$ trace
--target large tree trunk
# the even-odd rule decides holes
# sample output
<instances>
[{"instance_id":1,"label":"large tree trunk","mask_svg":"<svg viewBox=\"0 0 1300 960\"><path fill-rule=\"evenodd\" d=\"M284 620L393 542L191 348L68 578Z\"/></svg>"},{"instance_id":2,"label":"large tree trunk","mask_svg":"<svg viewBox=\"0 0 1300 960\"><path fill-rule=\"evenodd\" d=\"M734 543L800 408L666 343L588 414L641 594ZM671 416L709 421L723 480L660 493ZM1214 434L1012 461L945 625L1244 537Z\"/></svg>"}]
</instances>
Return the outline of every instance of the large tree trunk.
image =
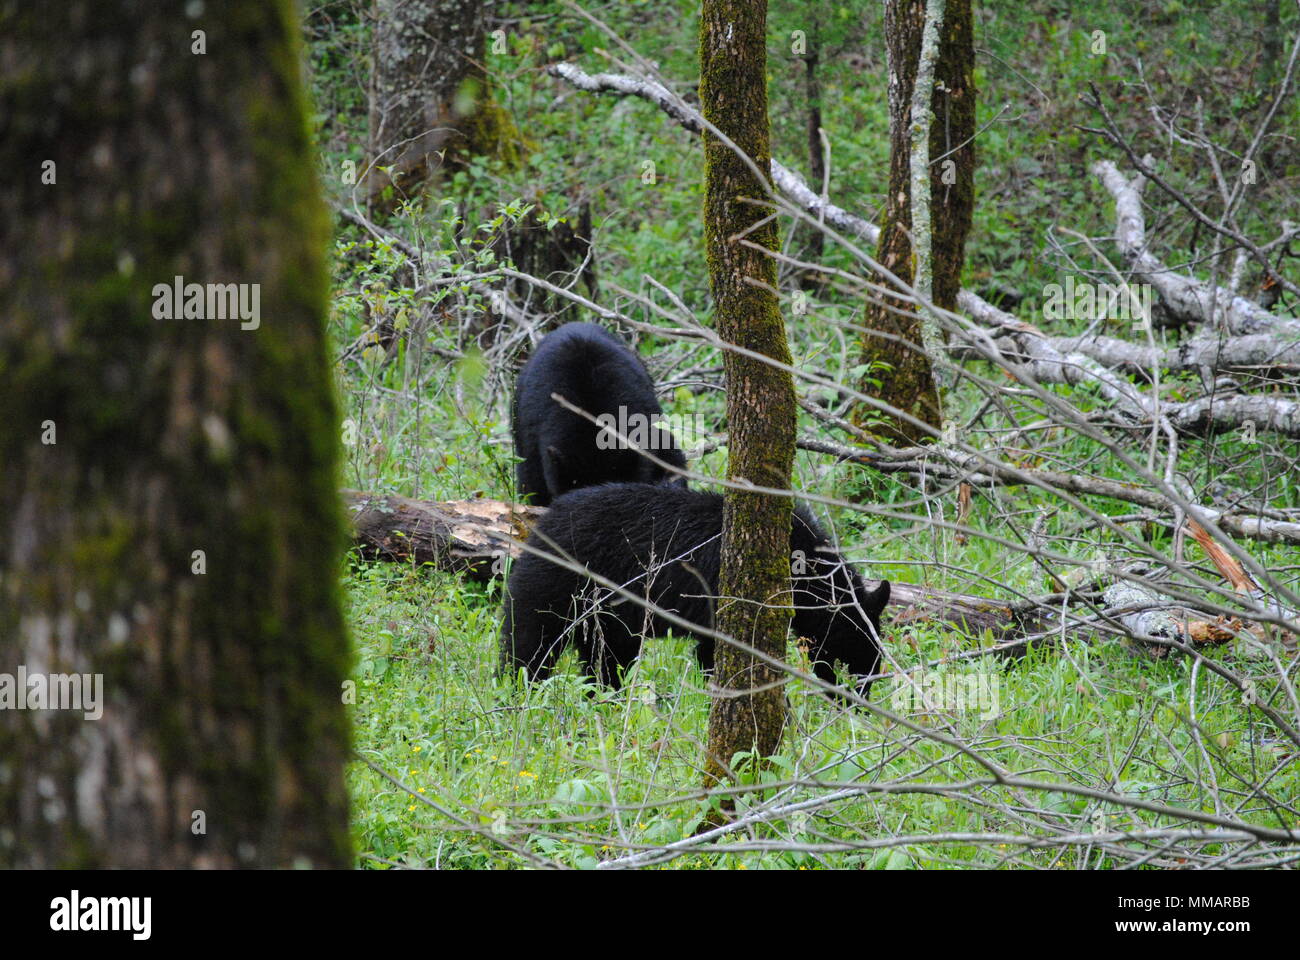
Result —
<instances>
[{"instance_id":1,"label":"large tree trunk","mask_svg":"<svg viewBox=\"0 0 1300 960\"><path fill-rule=\"evenodd\" d=\"M930 138L933 302L941 308L955 311L966 237L973 217L975 105L973 35L971 0L947 0L940 39ZM909 185L911 106L925 19L925 0L886 0L885 28L888 51L891 156L888 192L876 260L906 284L915 282L915 266L911 242L911 195ZM860 389L937 429L941 426L939 396L930 358L924 353L920 317L908 303L882 296L866 306L864 327L887 336L864 335L863 362L884 364L868 370ZM865 407L857 411L858 422L891 442L919 443L929 438L925 431L897 417L885 417L882 423L870 428L867 417L875 412ZM875 282L890 287L888 279L878 275ZM868 381L880 380L879 389Z\"/></svg>"},{"instance_id":2,"label":"large tree trunk","mask_svg":"<svg viewBox=\"0 0 1300 960\"><path fill-rule=\"evenodd\" d=\"M5 1L0 15L0 165L12 175L0 198L0 634L0 674L99 676L102 693L88 710L0 709L0 865L23 867L345 867L351 862L345 770L350 738L341 687L351 659L337 595L342 528L335 483L337 427L324 333L329 225L316 186L305 116L296 10L287 0L226 0L195 17L180 0L133 3L81 0L53 8ZM207 284L259 285L260 310L221 320L207 301L200 316L165 319L165 291L176 279Z\"/></svg>"},{"instance_id":3,"label":"large tree trunk","mask_svg":"<svg viewBox=\"0 0 1300 960\"><path fill-rule=\"evenodd\" d=\"M766 198L766 191L743 160L716 137L706 133L705 236L718 330L723 340L789 365L790 355L775 293L776 262L763 252L740 244L740 237L772 250L778 245L774 222L753 228L768 212L745 198ZM720 582L719 630L773 656L784 657L790 614L788 603L792 503L789 498L728 490L725 501ZM703 116L749 156L765 178L770 162L766 86L766 0L704 0L700 29L701 99ZM789 486L793 460L796 406L790 373L728 350L725 354L730 479L783 489ZM706 782L715 783L727 776L734 753L746 749L765 757L777 749L786 717L786 701L779 671L728 644L718 644L714 681L720 692L711 703Z\"/></svg>"},{"instance_id":4,"label":"large tree trunk","mask_svg":"<svg viewBox=\"0 0 1300 960\"><path fill-rule=\"evenodd\" d=\"M369 163L373 164L365 188L371 204L387 209L404 197L413 196L437 171L462 164L471 154L491 152L498 144L503 120L489 93L485 63L485 34L488 6L477 0L376 0L369 130ZM380 195L392 183L396 187L386 199Z\"/></svg>"}]
</instances>

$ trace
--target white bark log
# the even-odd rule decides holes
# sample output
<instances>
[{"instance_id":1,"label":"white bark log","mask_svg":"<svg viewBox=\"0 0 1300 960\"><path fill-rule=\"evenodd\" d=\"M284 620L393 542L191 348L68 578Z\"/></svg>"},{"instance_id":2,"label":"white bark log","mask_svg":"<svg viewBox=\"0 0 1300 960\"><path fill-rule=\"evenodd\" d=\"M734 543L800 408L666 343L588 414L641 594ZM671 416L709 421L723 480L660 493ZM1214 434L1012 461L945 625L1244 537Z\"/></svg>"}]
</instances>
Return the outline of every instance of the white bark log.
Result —
<instances>
[{"instance_id":1,"label":"white bark log","mask_svg":"<svg viewBox=\"0 0 1300 960\"><path fill-rule=\"evenodd\" d=\"M1212 286L1172 271L1151 254L1146 245L1144 216L1140 196L1146 179L1139 175L1128 181L1112 161L1099 161L1092 165L1092 171L1115 199L1117 224L1115 238L1137 282L1148 283L1160 294L1163 304L1175 314L1195 322L1216 325L1216 316L1226 332L1237 335L1267 332L1281 335L1292 341L1300 340L1300 321L1282 320L1253 302L1222 287Z\"/></svg>"}]
</instances>

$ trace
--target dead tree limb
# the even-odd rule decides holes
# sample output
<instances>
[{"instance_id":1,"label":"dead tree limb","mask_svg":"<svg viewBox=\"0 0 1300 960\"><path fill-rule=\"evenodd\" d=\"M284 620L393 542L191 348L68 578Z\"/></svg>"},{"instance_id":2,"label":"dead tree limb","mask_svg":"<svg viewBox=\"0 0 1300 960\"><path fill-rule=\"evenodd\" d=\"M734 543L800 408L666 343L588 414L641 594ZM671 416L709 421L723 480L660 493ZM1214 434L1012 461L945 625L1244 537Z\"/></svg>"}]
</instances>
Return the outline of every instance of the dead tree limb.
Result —
<instances>
[{"instance_id":1,"label":"dead tree limb","mask_svg":"<svg viewBox=\"0 0 1300 960\"><path fill-rule=\"evenodd\" d=\"M551 65L548 72L580 90L595 93L609 93L621 96L636 96L659 107L688 132L700 135L704 129L701 115L678 96L654 79L607 73L589 74L569 62ZM798 174L773 159L770 168L773 184L796 205L841 231L861 237L874 245L879 239L879 229L873 224L823 200Z\"/></svg>"},{"instance_id":2,"label":"dead tree limb","mask_svg":"<svg viewBox=\"0 0 1300 960\"><path fill-rule=\"evenodd\" d=\"M1116 240L1139 281L1151 283L1174 313L1203 323L1213 315L1215 303L1223 305L1229 332L1239 335L1267 332L1284 335L1287 341L1300 341L1300 321L1282 320L1253 302L1221 288L1210 291L1206 285L1172 272L1146 250L1145 223L1139 195L1145 178L1125 179L1111 161L1101 161L1092 168L1116 200L1117 223ZM656 80L609 73L588 74L570 62L552 65L548 72L575 87L588 92L640 97L659 107L685 129L698 135L703 128L700 114ZM877 243L880 231L874 224L825 201L798 174L773 159L771 169L774 186L793 203L840 231ZM960 304L965 311L971 306L993 307L972 291L962 290Z\"/></svg>"},{"instance_id":3,"label":"dead tree limb","mask_svg":"<svg viewBox=\"0 0 1300 960\"><path fill-rule=\"evenodd\" d=\"M1104 497L1130 503L1169 514L1176 512L1176 506L1156 489L1127 482L1053 470L1016 468L955 449L935 445L889 450L864 448L803 437L797 443L798 448L831 455L847 461L863 464L883 473L907 473L984 487L1026 485L1037 486L1045 490ZM1241 513L1204 506L1199 509L1215 524L1231 536L1270 542L1300 544L1300 520Z\"/></svg>"},{"instance_id":4,"label":"dead tree limb","mask_svg":"<svg viewBox=\"0 0 1300 960\"><path fill-rule=\"evenodd\" d=\"M1119 377L1114 371L1077 349L1067 353L1058 347L1077 348L1080 338L1047 338L1037 329L964 290L959 296L959 307L981 326L989 327L993 343L1004 356L1019 365L1036 382L1076 386L1094 385L1111 403L1115 411L1135 423L1149 423L1154 417L1163 417L1180 434L1199 436L1238 429L1249 421L1257 432L1272 432L1300 438L1300 401L1274 395L1215 395L1184 402L1162 402L1157 405L1155 399ZM964 347L957 352L978 355L975 347Z\"/></svg>"},{"instance_id":5,"label":"dead tree limb","mask_svg":"<svg viewBox=\"0 0 1300 960\"><path fill-rule=\"evenodd\" d=\"M1048 342L1061 354L1080 353L1111 369L1138 376L1147 375L1154 368L1173 371L1194 371L1204 367L1216 372L1252 368L1266 368L1276 370L1300 370L1300 340L1285 340L1271 332L1220 339L1216 337L1195 337L1175 346L1163 348L1101 335L1086 335L1074 337L1049 337Z\"/></svg>"},{"instance_id":6,"label":"dead tree limb","mask_svg":"<svg viewBox=\"0 0 1300 960\"><path fill-rule=\"evenodd\" d=\"M436 502L417 500L393 494L372 494L349 490L342 491L353 541L367 559L431 565L467 576L474 581L485 582L502 573L501 557L519 555L518 542L526 535L527 527L546 512L541 508L488 499Z\"/></svg>"},{"instance_id":7,"label":"dead tree limb","mask_svg":"<svg viewBox=\"0 0 1300 960\"><path fill-rule=\"evenodd\" d=\"M1045 383L1074 384L1096 381L1109 399L1142 421L1150 417L1149 399L1111 373L1109 360L1131 369L1151 370L1152 361L1161 361L1172 369L1237 366L1300 364L1300 321L1283 321L1249 301L1219 289L1220 302L1227 304L1230 331L1243 336L1222 342L1202 337L1155 357L1148 348L1106 338L1048 338L1039 330L1002 311L969 289L959 292L958 308L982 325L993 326L1015 343L1018 353L1030 360L1029 372ZM1203 285L1169 271L1146 251L1140 197L1111 164L1104 171L1099 163L1094 169L1117 197L1117 239L1131 266L1169 301L1177 313L1195 305L1197 320L1210 316L1213 303ZM1258 428L1298 436L1295 402L1269 397L1263 404L1237 402L1221 408L1217 403L1193 401L1197 406L1180 415L1165 404L1160 408L1176 428L1194 434L1235 428L1252 418ZM656 80L609 73L590 75L569 62L551 66L550 73L583 91L640 97L656 105L691 133L699 133L703 122L696 111ZM875 243L880 230L868 221L826 201L808 186L801 176L772 159L771 172L774 185L790 201L840 231ZM1234 416L1232 410L1245 406L1261 416ZM1215 428L1220 408L1226 415L1223 426Z\"/></svg>"},{"instance_id":8,"label":"dead tree limb","mask_svg":"<svg viewBox=\"0 0 1300 960\"><path fill-rule=\"evenodd\" d=\"M1183 194L1161 177L1155 167L1154 158L1149 154L1139 158L1135 150L1121 134L1109 113L1095 84L1089 83L1091 97L1084 100L1101 113L1105 126L1104 130L1082 128L1090 132L1099 133L1122 150L1142 177L1156 184L1203 227L1232 241L1237 248L1248 253L1259 265L1268 279L1294 295L1300 295L1300 288L1277 272L1265 257L1264 252L1242 233L1234 229L1230 219L1216 223ZM1291 63L1288 68L1288 80L1280 94L1284 94L1295 63L1295 54L1300 51L1300 42L1293 50ZM1262 127L1257 133L1255 146L1263 132ZM1234 204L1230 200L1229 209Z\"/></svg>"},{"instance_id":9,"label":"dead tree limb","mask_svg":"<svg viewBox=\"0 0 1300 960\"><path fill-rule=\"evenodd\" d=\"M1216 316L1221 316L1223 329L1236 336L1268 332L1289 341L1300 340L1300 321L1281 319L1259 305L1224 288L1206 284L1171 270L1150 253L1146 243L1145 220L1140 196L1147 180L1139 174L1129 181L1111 161L1097 161L1091 169L1115 200L1117 225L1115 239L1136 281L1150 284L1160 295L1164 305L1176 315L1197 323L1216 326ZM1154 161L1147 157L1148 166Z\"/></svg>"}]
</instances>

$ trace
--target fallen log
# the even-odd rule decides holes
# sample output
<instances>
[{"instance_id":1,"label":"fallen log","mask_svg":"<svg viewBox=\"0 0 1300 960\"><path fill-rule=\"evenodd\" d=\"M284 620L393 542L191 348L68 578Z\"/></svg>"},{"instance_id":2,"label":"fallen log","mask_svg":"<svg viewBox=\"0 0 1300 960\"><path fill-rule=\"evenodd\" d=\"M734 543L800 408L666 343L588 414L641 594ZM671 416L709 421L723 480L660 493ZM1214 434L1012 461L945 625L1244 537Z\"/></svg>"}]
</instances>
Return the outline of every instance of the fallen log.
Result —
<instances>
[{"instance_id":1,"label":"fallen log","mask_svg":"<svg viewBox=\"0 0 1300 960\"><path fill-rule=\"evenodd\" d=\"M891 624L896 628L918 623L943 623L958 630L975 642L991 638L995 644L1001 645L1011 641L1045 634L1053 629L1048 619L1013 607L1002 602L978 596L940 591L908 583L892 582L889 607L899 608L892 615Z\"/></svg>"},{"instance_id":2,"label":"fallen log","mask_svg":"<svg viewBox=\"0 0 1300 960\"><path fill-rule=\"evenodd\" d=\"M505 557L518 557L529 528L545 514L546 509L485 498L445 502L422 501L393 494L371 494L347 489L342 491L354 543L366 559L434 566L484 583L503 573ZM974 595L947 592L894 581L888 606L891 632L896 638L907 626L930 623L944 624L961 635L960 639L979 647L960 655L960 659L990 654L1020 656L1036 643L1053 643L1062 640L1089 640L1115 632L1094 620L1067 616L1063 624L1060 609L1004 602ZM1193 643L1221 643L1231 635L1221 630L1199 630L1204 624L1192 623L1189 635Z\"/></svg>"},{"instance_id":3,"label":"fallen log","mask_svg":"<svg viewBox=\"0 0 1300 960\"><path fill-rule=\"evenodd\" d=\"M393 494L372 494L345 489L342 493L354 543L366 559L430 565L461 574L477 582L486 582L503 572L503 557L519 555L518 543L526 536L528 526L545 513L545 509L489 499L436 502L417 500Z\"/></svg>"}]
</instances>

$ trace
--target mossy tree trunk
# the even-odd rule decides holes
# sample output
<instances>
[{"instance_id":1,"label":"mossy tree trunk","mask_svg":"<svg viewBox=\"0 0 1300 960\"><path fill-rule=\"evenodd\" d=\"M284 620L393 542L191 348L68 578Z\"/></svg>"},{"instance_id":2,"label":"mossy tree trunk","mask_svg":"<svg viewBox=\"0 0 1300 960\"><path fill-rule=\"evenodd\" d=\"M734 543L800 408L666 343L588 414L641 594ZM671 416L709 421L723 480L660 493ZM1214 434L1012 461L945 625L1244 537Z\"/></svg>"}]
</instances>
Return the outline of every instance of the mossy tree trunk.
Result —
<instances>
[{"instance_id":1,"label":"mossy tree trunk","mask_svg":"<svg viewBox=\"0 0 1300 960\"><path fill-rule=\"evenodd\" d=\"M721 339L789 365L790 356L775 291L776 270L773 258L738 242L742 236L766 249L777 249L775 224L755 226L768 212L746 199L765 199L766 192L747 164L719 139L706 133L705 237L717 326ZM724 514L718 624L721 631L776 657L783 657L790 614L788 606L791 501L784 497L727 490ZM765 179L770 163L766 84L766 0L704 0L700 28L701 99L703 116L750 157ZM724 357L729 438L729 479L777 488L789 487L795 439L795 398L791 375L760 361L727 350ZM706 783L725 779L733 755L742 750L770 756L778 747L787 713L780 672L725 643L718 645L714 681L720 692L711 702Z\"/></svg>"},{"instance_id":2,"label":"mossy tree trunk","mask_svg":"<svg viewBox=\"0 0 1300 960\"><path fill-rule=\"evenodd\" d=\"M503 135L504 115L491 98L485 64L489 5L477 0L375 0L370 102L368 163L372 164L365 188L371 205L387 209L404 197L411 197L440 170L457 168L472 154L495 152ZM395 183L395 189L385 196L382 191ZM379 166L392 168L387 174Z\"/></svg>"},{"instance_id":3,"label":"mossy tree trunk","mask_svg":"<svg viewBox=\"0 0 1300 960\"><path fill-rule=\"evenodd\" d=\"M345 771L350 736L341 689L351 659L336 589L343 529L336 484L337 419L324 332L329 224L318 194L306 122L297 11L289 0L226 0L195 14L184 0L137 3L77 0L58 8L0 0L0 163L9 178L0 207L0 673L101 675L100 711L0 709L0 864L12 867L345 867L351 863ZM185 284L239 284L250 308L245 318L218 319L213 302L170 320L161 292L181 276Z\"/></svg>"},{"instance_id":4,"label":"mossy tree trunk","mask_svg":"<svg viewBox=\"0 0 1300 960\"><path fill-rule=\"evenodd\" d=\"M931 195L933 302L942 309L955 310L966 241L973 214L975 106L972 0L946 0L932 100L933 119L929 139ZM911 228L911 197L909 185L911 106L925 20L925 0L885 0L885 29L889 63L890 151L889 188L876 261L910 286L915 280L915 262L909 235ZM941 425L940 400L930 357L924 352L921 319L910 305L891 297L880 297L866 306L863 327L886 335L864 334L862 348L863 363L882 365L869 368L859 389L938 429ZM870 428L886 440L908 444L929 441L931 435L899 418L887 416ZM862 405L855 413L855 420L864 427L879 413ZM891 282L879 275L875 281L889 287Z\"/></svg>"}]
</instances>

